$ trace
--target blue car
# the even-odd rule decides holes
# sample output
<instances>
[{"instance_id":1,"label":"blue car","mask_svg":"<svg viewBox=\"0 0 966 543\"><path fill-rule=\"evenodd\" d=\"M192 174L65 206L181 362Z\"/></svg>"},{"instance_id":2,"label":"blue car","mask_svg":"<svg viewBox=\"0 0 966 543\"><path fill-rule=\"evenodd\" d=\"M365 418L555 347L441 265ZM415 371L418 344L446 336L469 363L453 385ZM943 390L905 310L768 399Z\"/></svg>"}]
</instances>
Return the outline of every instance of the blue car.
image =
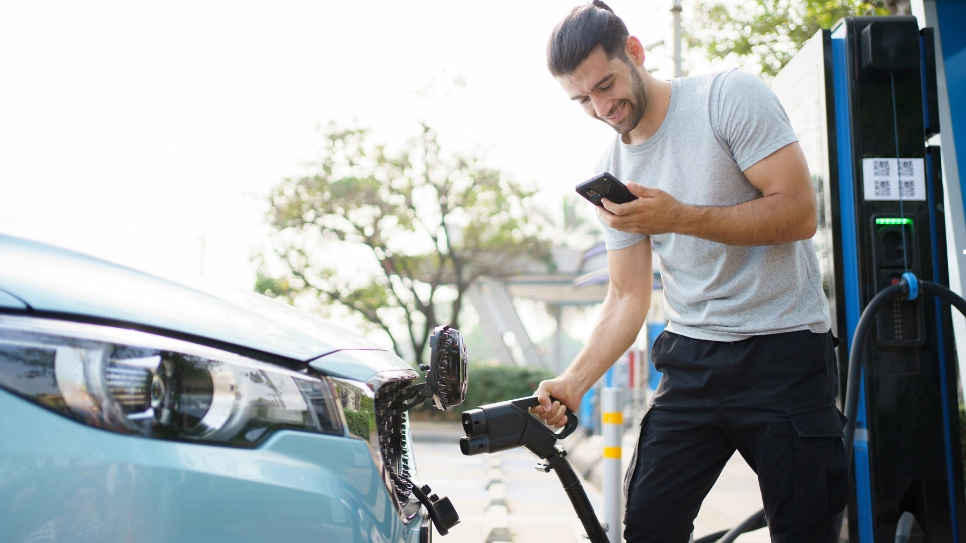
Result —
<instances>
[{"instance_id":1,"label":"blue car","mask_svg":"<svg viewBox=\"0 0 966 543\"><path fill-rule=\"evenodd\" d=\"M187 286L78 253L0 234L0 540L7 542L340 542L413 543L431 540L431 516L449 506L419 484L405 409L431 394L417 386L418 373L402 359L338 326L262 296L226 288ZM457 389L465 390L465 373L453 377Z\"/></svg>"}]
</instances>

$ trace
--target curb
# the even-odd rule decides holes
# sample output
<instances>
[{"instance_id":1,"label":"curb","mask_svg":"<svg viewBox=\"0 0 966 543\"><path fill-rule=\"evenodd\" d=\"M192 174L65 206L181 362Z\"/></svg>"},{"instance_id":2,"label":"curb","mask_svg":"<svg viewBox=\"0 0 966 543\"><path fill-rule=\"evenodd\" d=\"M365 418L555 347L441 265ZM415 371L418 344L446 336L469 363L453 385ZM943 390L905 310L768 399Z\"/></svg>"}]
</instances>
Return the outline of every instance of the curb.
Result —
<instances>
[{"instance_id":1,"label":"curb","mask_svg":"<svg viewBox=\"0 0 966 543\"><path fill-rule=\"evenodd\" d=\"M486 477L487 481L486 486L490 499L483 516L483 533L486 534L485 543L512 543L509 527L509 514L506 502L506 486L503 480L503 475L501 454L497 453L489 457L486 462L487 473Z\"/></svg>"}]
</instances>

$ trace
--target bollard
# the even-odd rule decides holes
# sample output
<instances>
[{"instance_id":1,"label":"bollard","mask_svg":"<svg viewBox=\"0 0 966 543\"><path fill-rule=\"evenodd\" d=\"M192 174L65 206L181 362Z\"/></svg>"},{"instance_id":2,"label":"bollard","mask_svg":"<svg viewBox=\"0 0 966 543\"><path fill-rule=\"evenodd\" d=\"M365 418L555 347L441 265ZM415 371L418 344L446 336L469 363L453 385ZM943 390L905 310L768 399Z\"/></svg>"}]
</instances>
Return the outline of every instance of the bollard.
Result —
<instances>
[{"instance_id":1,"label":"bollard","mask_svg":"<svg viewBox=\"0 0 966 543\"><path fill-rule=\"evenodd\" d=\"M623 514L622 461L623 407L623 388L603 388L601 398L602 424L602 432L604 444L602 490L604 501L604 522L609 525L608 538L611 543L620 543L622 539L623 526L622 519Z\"/></svg>"}]
</instances>

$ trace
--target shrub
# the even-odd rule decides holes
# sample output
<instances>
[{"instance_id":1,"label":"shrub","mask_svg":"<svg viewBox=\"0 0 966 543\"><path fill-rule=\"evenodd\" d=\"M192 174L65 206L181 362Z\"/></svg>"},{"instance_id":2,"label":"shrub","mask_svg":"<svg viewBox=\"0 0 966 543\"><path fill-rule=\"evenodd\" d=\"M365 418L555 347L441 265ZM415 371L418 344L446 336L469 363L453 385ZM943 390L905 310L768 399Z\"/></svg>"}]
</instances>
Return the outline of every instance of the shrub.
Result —
<instances>
[{"instance_id":1,"label":"shrub","mask_svg":"<svg viewBox=\"0 0 966 543\"><path fill-rule=\"evenodd\" d=\"M373 413L366 411L361 411L345 410L346 419L350 433L356 436L361 437L369 442L371 430L369 421Z\"/></svg>"},{"instance_id":2,"label":"shrub","mask_svg":"<svg viewBox=\"0 0 966 543\"><path fill-rule=\"evenodd\" d=\"M527 366L523 367L519 366L484 365L480 364L473 367L469 373L470 378L465 402L458 408L461 412L478 406L532 395L541 381L556 376L549 369Z\"/></svg>"},{"instance_id":3,"label":"shrub","mask_svg":"<svg viewBox=\"0 0 966 543\"><path fill-rule=\"evenodd\" d=\"M431 399L411 412L415 419L459 420L462 412L483 405L532 395L541 381L556 376L549 369L527 366L511 366L479 363L468 365L468 387L465 401L459 406L450 411L442 412L433 407Z\"/></svg>"},{"instance_id":4,"label":"shrub","mask_svg":"<svg viewBox=\"0 0 966 543\"><path fill-rule=\"evenodd\" d=\"M352 409L347 406L344 410L349 431L355 435L369 441L374 430L370 425L374 412L374 403L372 399L367 397L362 397L359 402L358 409Z\"/></svg>"}]
</instances>

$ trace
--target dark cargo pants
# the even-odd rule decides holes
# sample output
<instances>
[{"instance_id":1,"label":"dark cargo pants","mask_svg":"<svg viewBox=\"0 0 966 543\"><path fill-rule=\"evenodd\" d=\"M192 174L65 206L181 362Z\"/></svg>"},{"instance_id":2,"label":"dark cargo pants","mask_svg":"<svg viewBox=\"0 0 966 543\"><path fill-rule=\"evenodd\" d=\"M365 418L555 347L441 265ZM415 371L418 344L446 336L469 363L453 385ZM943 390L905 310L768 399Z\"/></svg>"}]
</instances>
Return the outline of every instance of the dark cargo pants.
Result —
<instances>
[{"instance_id":1,"label":"dark cargo pants","mask_svg":"<svg viewBox=\"0 0 966 543\"><path fill-rule=\"evenodd\" d=\"M736 449L757 474L772 542L833 542L834 518L850 499L852 490L843 444L843 417L835 404L838 385L832 335L806 331L760 336L732 343L697 340L665 331L653 342L652 359L656 368L664 374L651 406L642 423L640 440L625 477L625 537L628 542L687 543L701 503ZM745 519L735 518L735 525Z\"/></svg>"}]
</instances>

